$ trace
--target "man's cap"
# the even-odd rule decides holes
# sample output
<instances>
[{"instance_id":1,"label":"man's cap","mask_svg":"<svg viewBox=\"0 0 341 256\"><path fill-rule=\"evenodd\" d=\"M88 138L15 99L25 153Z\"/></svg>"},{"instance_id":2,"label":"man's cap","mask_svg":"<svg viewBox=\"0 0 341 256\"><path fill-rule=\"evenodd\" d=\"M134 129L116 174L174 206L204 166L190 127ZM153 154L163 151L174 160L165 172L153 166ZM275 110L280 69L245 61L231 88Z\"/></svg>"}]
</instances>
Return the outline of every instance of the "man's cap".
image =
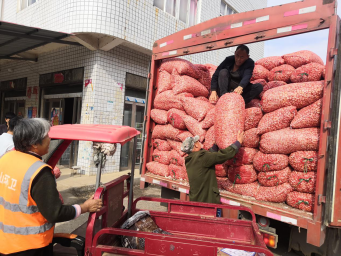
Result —
<instances>
[{"instance_id":1,"label":"man's cap","mask_svg":"<svg viewBox=\"0 0 341 256\"><path fill-rule=\"evenodd\" d=\"M191 153L194 147L194 145L198 140L199 142L199 137L198 135L194 137L187 137L182 144L181 149L181 151L188 154Z\"/></svg>"}]
</instances>

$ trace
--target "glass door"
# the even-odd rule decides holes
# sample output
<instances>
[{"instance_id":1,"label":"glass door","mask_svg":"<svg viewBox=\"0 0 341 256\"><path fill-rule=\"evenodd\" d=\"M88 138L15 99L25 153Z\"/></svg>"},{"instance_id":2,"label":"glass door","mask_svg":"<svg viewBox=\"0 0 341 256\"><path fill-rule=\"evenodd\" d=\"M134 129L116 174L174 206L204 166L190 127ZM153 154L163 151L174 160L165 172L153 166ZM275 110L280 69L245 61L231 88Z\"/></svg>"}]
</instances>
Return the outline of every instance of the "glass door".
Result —
<instances>
[{"instance_id":1,"label":"glass door","mask_svg":"<svg viewBox=\"0 0 341 256\"><path fill-rule=\"evenodd\" d=\"M4 113L11 112L15 113L17 116L24 117L25 115L25 101L23 100L6 100L5 98L4 109Z\"/></svg>"},{"instance_id":2,"label":"glass door","mask_svg":"<svg viewBox=\"0 0 341 256\"><path fill-rule=\"evenodd\" d=\"M141 132L141 133L137 138L136 154L135 165L140 165L141 161L142 143L142 134L143 130L144 112L145 104L125 101L124 110L123 125L130 126L135 128ZM129 170L131 169L132 158L134 143L134 139L128 143L122 146L121 150L120 165L120 171Z\"/></svg>"}]
</instances>

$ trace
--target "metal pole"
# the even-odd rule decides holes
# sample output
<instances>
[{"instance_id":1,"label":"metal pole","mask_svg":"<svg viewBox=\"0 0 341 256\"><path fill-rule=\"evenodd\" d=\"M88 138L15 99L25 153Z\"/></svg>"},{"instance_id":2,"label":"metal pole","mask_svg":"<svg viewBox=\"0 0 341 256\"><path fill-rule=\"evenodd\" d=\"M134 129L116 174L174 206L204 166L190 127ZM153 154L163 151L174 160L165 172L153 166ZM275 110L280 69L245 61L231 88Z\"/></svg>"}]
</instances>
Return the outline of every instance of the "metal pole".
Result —
<instances>
[{"instance_id":1,"label":"metal pole","mask_svg":"<svg viewBox=\"0 0 341 256\"><path fill-rule=\"evenodd\" d=\"M100 163L99 162L98 170L96 176L96 187L95 192L100 185L101 175L102 164L103 158L103 153L101 153L103 152L99 153Z\"/></svg>"},{"instance_id":2,"label":"metal pole","mask_svg":"<svg viewBox=\"0 0 341 256\"><path fill-rule=\"evenodd\" d=\"M133 197L134 179L135 166L136 158L136 152L137 140L137 136L134 137L134 142L132 158L131 174L130 181L129 195L128 208L128 218L130 218L132 213L132 207Z\"/></svg>"},{"instance_id":3,"label":"metal pole","mask_svg":"<svg viewBox=\"0 0 341 256\"><path fill-rule=\"evenodd\" d=\"M140 161L139 173L142 174L142 168L144 160L143 158L144 154L144 146L146 135L146 130L145 132L147 119L145 117L147 116L148 106L149 91L150 81L150 77L148 77L147 80L147 86L145 100L144 117L143 127L142 138L141 148L140 157L141 160ZM151 64L149 61L148 74L150 74L151 70Z\"/></svg>"}]
</instances>

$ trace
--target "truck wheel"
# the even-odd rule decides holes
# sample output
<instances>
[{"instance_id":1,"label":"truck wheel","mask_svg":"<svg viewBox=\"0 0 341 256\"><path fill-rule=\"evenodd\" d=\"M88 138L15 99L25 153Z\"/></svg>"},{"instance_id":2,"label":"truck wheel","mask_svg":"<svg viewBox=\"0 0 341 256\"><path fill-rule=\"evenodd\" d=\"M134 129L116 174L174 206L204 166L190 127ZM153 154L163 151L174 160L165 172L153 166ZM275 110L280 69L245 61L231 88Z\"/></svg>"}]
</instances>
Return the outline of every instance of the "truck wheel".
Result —
<instances>
[{"instance_id":1,"label":"truck wheel","mask_svg":"<svg viewBox=\"0 0 341 256\"><path fill-rule=\"evenodd\" d=\"M328 227L326 240L327 244L327 255L330 256L334 256L341 255L341 240L340 242L341 236L341 229L329 228Z\"/></svg>"}]
</instances>

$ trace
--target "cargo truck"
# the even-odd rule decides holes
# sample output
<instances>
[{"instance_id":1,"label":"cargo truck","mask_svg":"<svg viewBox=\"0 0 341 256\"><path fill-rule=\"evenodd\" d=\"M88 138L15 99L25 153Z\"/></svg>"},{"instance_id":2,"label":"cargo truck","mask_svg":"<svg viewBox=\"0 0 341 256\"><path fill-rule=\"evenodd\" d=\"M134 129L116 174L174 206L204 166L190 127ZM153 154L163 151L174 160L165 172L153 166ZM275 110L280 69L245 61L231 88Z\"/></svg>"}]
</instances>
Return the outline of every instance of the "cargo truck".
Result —
<instances>
[{"instance_id":1,"label":"cargo truck","mask_svg":"<svg viewBox=\"0 0 341 256\"><path fill-rule=\"evenodd\" d=\"M188 200L189 187L188 183L146 173L146 163L152 161L153 143L151 136L155 124L150 117L154 99L158 89L156 85L159 78L159 68L162 60L226 48L243 44L247 44L306 33L321 30L329 30L328 40L322 112L320 130L319 153L314 209L312 213L295 209L283 204L262 202L249 197L245 197L225 191L221 191L222 202L226 204L249 207L256 213L259 225L262 231L277 236L271 226L271 219L290 225L291 229L289 248L301 251L306 255L341 255L341 181L341 172L340 127L340 91L341 87L340 72L341 51L340 42L340 19L336 13L337 2L332 0L307 0L298 2L241 13L219 17L188 28L156 41L153 46L153 52L147 94L147 107L145 112L144 139L140 186L144 188L147 184L158 184L164 189L180 192L180 200Z\"/></svg>"}]
</instances>

